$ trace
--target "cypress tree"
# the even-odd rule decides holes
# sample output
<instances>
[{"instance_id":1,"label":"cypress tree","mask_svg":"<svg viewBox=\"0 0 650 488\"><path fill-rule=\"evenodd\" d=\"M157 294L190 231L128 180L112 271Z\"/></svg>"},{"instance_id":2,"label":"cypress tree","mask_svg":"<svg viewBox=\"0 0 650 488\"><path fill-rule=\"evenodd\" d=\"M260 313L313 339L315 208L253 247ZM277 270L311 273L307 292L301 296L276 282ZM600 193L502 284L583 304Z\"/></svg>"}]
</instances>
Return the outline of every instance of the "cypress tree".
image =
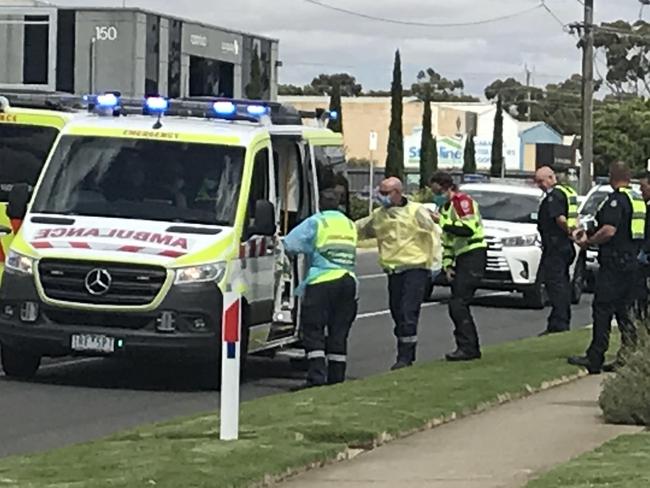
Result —
<instances>
[{"instance_id":1,"label":"cypress tree","mask_svg":"<svg viewBox=\"0 0 650 488\"><path fill-rule=\"evenodd\" d=\"M477 172L475 153L475 148L474 135L471 131L467 137L464 152L464 157L463 174L473 174Z\"/></svg>"},{"instance_id":2,"label":"cypress tree","mask_svg":"<svg viewBox=\"0 0 650 488\"><path fill-rule=\"evenodd\" d=\"M432 124L431 120L432 116L429 93L427 93L424 98L423 120L422 125L423 128L422 133L420 153L420 189L426 188L433 173L432 162L433 157L432 150L433 149Z\"/></svg>"},{"instance_id":3,"label":"cypress tree","mask_svg":"<svg viewBox=\"0 0 650 488\"><path fill-rule=\"evenodd\" d=\"M336 82L332 88L332 92L330 98L330 107L329 109L330 113L336 112L338 118L329 121L328 128L335 132L343 133L342 107L341 94L341 90L340 83Z\"/></svg>"},{"instance_id":4,"label":"cypress tree","mask_svg":"<svg viewBox=\"0 0 650 488\"><path fill-rule=\"evenodd\" d=\"M400 51L396 50L395 57L391 95L392 99L391 106L391 116L385 173L386 177L394 176L399 178L404 182L404 160L403 137L403 94Z\"/></svg>"},{"instance_id":5,"label":"cypress tree","mask_svg":"<svg viewBox=\"0 0 650 488\"><path fill-rule=\"evenodd\" d=\"M492 147L491 162L491 176L496 177L500 177L502 174L504 162L503 153L503 114L501 97L497 97L497 103L494 126L494 131Z\"/></svg>"}]
</instances>

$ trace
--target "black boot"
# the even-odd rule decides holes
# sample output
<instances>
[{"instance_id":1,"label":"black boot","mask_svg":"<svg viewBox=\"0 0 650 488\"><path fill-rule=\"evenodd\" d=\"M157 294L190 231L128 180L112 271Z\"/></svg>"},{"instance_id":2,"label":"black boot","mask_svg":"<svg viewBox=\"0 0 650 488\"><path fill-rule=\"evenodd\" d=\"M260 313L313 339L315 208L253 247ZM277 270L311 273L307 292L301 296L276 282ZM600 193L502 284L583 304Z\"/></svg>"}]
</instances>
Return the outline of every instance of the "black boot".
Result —
<instances>
[{"instance_id":1,"label":"black boot","mask_svg":"<svg viewBox=\"0 0 650 488\"><path fill-rule=\"evenodd\" d=\"M469 353L458 349L453 352L445 355L446 360L452 362L471 361L480 359L482 356L480 352Z\"/></svg>"},{"instance_id":2,"label":"black boot","mask_svg":"<svg viewBox=\"0 0 650 488\"><path fill-rule=\"evenodd\" d=\"M585 356L572 356L567 359L568 363L572 365L586 368L589 374L595 375L601 373L602 367L598 367L592 364L589 358Z\"/></svg>"}]
</instances>

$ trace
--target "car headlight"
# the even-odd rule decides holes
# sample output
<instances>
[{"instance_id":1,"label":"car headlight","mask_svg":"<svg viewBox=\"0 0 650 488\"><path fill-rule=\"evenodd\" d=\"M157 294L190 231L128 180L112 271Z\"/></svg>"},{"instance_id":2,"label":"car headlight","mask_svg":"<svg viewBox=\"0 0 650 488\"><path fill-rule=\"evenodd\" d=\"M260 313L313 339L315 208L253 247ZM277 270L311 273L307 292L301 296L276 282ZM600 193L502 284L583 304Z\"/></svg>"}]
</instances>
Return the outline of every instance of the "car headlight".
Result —
<instances>
[{"instance_id":1,"label":"car headlight","mask_svg":"<svg viewBox=\"0 0 650 488\"><path fill-rule=\"evenodd\" d=\"M508 237L502 239L502 243L504 247L526 247L533 246L538 244L538 237L535 233L531 235Z\"/></svg>"},{"instance_id":2,"label":"car headlight","mask_svg":"<svg viewBox=\"0 0 650 488\"><path fill-rule=\"evenodd\" d=\"M33 275L34 259L23 255L18 253L14 251L10 251L6 259L5 264L6 269L10 270L17 273L27 275Z\"/></svg>"},{"instance_id":3,"label":"car headlight","mask_svg":"<svg viewBox=\"0 0 650 488\"><path fill-rule=\"evenodd\" d=\"M203 265L189 267L176 269L175 282L176 285L200 283L213 282L219 282L223 277L226 271L226 263L212 263Z\"/></svg>"}]
</instances>

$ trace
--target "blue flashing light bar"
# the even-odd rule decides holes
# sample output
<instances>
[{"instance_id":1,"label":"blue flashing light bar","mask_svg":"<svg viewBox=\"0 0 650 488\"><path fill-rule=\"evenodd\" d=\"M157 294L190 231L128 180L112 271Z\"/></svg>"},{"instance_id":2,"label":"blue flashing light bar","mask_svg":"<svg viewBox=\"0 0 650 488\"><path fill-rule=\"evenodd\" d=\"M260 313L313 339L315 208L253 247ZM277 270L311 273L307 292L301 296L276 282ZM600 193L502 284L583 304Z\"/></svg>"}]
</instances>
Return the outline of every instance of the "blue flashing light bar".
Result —
<instances>
[{"instance_id":1,"label":"blue flashing light bar","mask_svg":"<svg viewBox=\"0 0 650 488\"><path fill-rule=\"evenodd\" d=\"M145 108L149 113L156 114L162 114L166 112L169 108L169 101L162 97L147 97L145 100Z\"/></svg>"},{"instance_id":2,"label":"blue flashing light bar","mask_svg":"<svg viewBox=\"0 0 650 488\"><path fill-rule=\"evenodd\" d=\"M256 117L262 117L260 116L268 115L269 111L269 107L262 105L248 105L247 107L247 111L249 115Z\"/></svg>"},{"instance_id":3,"label":"blue flashing light bar","mask_svg":"<svg viewBox=\"0 0 650 488\"><path fill-rule=\"evenodd\" d=\"M330 120L334 121L338 120L339 116L339 115L337 111L331 111L330 110L329 115Z\"/></svg>"},{"instance_id":4,"label":"blue flashing light bar","mask_svg":"<svg viewBox=\"0 0 650 488\"><path fill-rule=\"evenodd\" d=\"M112 93L105 93L96 97L95 101L97 107L106 109L118 107L120 101L118 96Z\"/></svg>"},{"instance_id":5,"label":"blue flashing light bar","mask_svg":"<svg viewBox=\"0 0 650 488\"><path fill-rule=\"evenodd\" d=\"M226 101L217 101L219 102L214 102L213 107L214 112L218 116L234 116L237 111L237 107L234 103Z\"/></svg>"}]
</instances>

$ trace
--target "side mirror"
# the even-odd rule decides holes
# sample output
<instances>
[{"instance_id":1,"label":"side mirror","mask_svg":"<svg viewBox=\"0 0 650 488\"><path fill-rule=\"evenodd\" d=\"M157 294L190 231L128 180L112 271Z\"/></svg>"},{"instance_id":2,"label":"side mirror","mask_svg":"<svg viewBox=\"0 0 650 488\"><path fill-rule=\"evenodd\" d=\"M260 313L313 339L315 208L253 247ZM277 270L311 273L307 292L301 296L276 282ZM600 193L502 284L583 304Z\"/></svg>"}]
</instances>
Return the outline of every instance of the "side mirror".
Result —
<instances>
[{"instance_id":1,"label":"side mirror","mask_svg":"<svg viewBox=\"0 0 650 488\"><path fill-rule=\"evenodd\" d=\"M257 200L255 206L254 223L248 230L248 236L256 235L272 237L276 232L275 211L274 204L266 200Z\"/></svg>"},{"instance_id":2,"label":"side mirror","mask_svg":"<svg viewBox=\"0 0 650 488\"><path fill-rule=\"evenodd\" d=\"M30 198L30 194L29 185L25 183L20 183L14 185L9 195L9 200L6 213L10 220L23 220L27 212L27 208Z\"/></svg>"},{"instance_id":3,"label":"side mirror","mask_svg":"<svg viewBox=\"0 0 650 488\"><path fill-rule=\"evenodd\" d=\"M12 233L12 229L6 226L4 226L0 225L0 237L5 237L11 234Z\"/></svg>"}]
</instances>

